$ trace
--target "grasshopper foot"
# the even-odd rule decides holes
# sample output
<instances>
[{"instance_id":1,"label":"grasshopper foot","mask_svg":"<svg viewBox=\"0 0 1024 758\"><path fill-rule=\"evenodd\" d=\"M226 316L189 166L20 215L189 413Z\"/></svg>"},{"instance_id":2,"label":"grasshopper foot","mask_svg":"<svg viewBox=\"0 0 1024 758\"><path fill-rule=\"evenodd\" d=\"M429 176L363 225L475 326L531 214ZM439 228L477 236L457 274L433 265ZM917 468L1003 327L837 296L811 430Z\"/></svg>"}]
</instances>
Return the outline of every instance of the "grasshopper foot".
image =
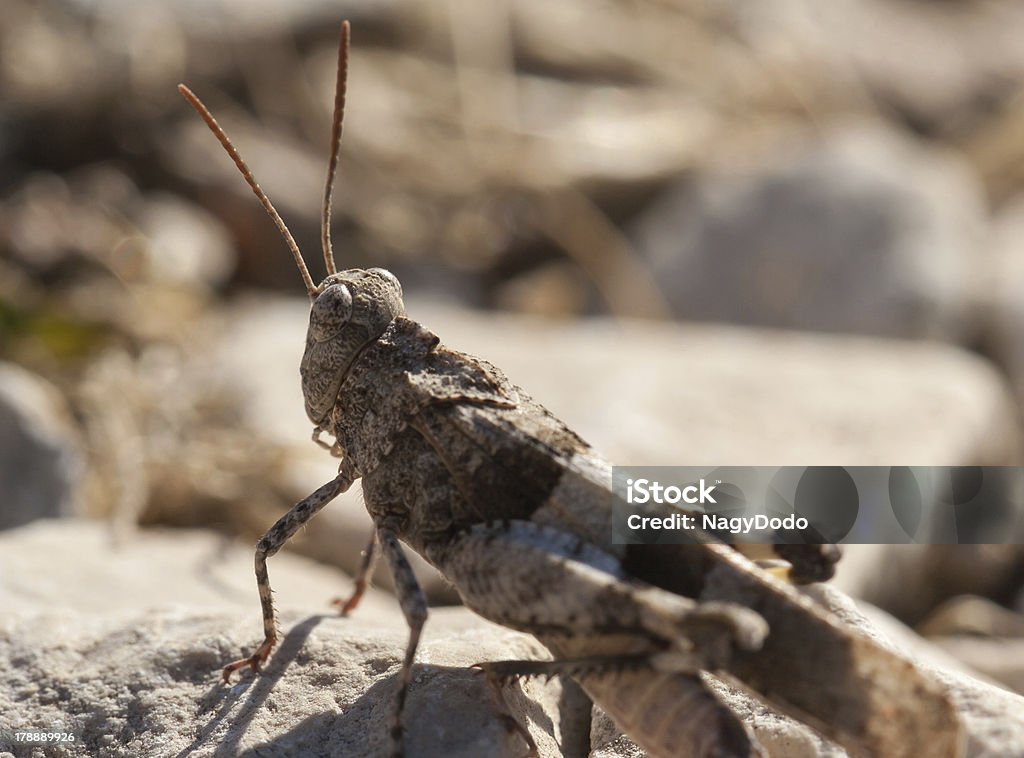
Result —
<instances>
[{"instance_id":1,"label":"grasshopper foot","mask_svg":"<svg viewBox=\"0 0 1024 758\"><path fill-rule=\"evenodd\" d=\"M333 598L330 602L331 607L337 610L340 616L344 617L349 615L358 605L364 593L364 589L357 588L350 597L346 598L339 597Z\"/></svg>"},{"instance_id":2,"label":"grasshopper foot","mask_svg":"<svg viewBox=\"0 0 1024 758\"><path fill-rule=\"evenodd\" d=\"M261 672L261 667L266 661L277 639L272 637L264 639L264 641L251 656L237 660L225 666L222 670L223 682L228 683L233 672L247 666L257 673Z\"/></svg>"}]
</instances>

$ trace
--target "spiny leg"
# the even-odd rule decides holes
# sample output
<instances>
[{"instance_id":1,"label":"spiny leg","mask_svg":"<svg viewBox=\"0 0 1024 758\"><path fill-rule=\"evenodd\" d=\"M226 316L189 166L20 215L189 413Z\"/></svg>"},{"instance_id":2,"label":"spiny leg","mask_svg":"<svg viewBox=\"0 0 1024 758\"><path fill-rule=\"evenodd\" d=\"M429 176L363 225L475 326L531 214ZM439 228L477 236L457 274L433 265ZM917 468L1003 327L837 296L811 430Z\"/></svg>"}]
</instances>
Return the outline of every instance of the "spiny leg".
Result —
<instances>
[{"instance_id":1,"label":"spiny leg","mask_svg":"<svg viewBox=\"0 0 1024 758\"><path fill-rule=\"evenodd\" d=\"M508 731L514 731L518 733L527 745L528 751L525 758L538 758L538 749L535 741L527 729L513 713L504 695L503 685L515 681L519 674L504 674L500 669L501 664L506 663L516 664L521 663L548 663L543 661L536 662L528 661L507 661L509 662L479 663L472 666L484 673L497 713ZM495 666L500 667L496 671Z\"/></svg>"},{"instance_id":2,"label":"spiny leg","mask_svg":"<svg viewBox=\"0 0 1024 758\"><path fill-rule=\"evenodd\" d=\"M336 598L331 601L331 605L339 610L340 615L346 616L356 608L369 585L380 557L380 543L377 531L375 527L369 541L362 553L362 557L352 594L345 600L341 598Z\"/></svg>"},{"instance_id":3,"label":"spiny leg","mask_svg":"<svg viewBox=\"0 0 1024 758\"><path fill-rule=\"evenodd\" d=\"M554 660L508 660L477 663L473 667L485 673L488 686L500 714L510 731L514 730L520 734L529 747L528 756L536 756L538 752L536 744L528 730L512 712L504 695L503 688L523 678L544 677L548 681L558 675L581 677L589 675L651 666L651 654L597 655L574 659Z\"/></svg>"},{"instance_id":4,"label":"spiny leg","mask_svg":"<svg viewBox=\"0 0 1024 758\"><path fill-rule=\"evenodd\" d=\"M484 671L493 682L503 685L512 683L522 678L538 677L542 676L549 680L555 676L562 675L581 677L629 669L646 668L657 669L657 653L634 653L630 654L595 655L571 659L553 660L507 660L477 663L472 667Z\"/></svg>"},{"instance_id":5,"label":"spiny leg","mask_svg":"<svg viewBox=\"0 0 1024 758\"><path fill-rule=\"evenodd\" d=\"M350 468L343 466L338 476L295 505L291 510L278 520L258 542L255 555L255 571L262 610L264 634L264 640L251 656L233 662L222 668L223 681L228 682L233 671L247 666L258 672L266 660L277 640L277 635L271 588L267 568L267 559L278 551L296 531L332 500L351 486L355 476Z\"/></svg>"},{"instance_id":6,"label":"spiny leg","mask_svg":"<svg viewBox=\"0 0 1024 758\"><path fill-rule=\"evenodd\" d=\"M407 693L411 679L413 663L421 632L427 616L427 600L415 577L414 573L403 552L396 534L389 529L379 529L377 533L382 550L391 571L400 605L410 630L408 643L401 673L395 717L391 730L393 749L393 755L400 758L402 754L402 720Z\"/></svg>"},{"instance_id":7,"label":"spiny leg","mask_svg":"<svg viewBox=\"0 0 1024 758\"><path fill-rule=\"evenodd\" d=\"M548 661L528 660L508 660L476 664L487 676L487 682L506 718L529 740L525 729L513 718L502 693L502 687L523 678L542 676L549 679L557 675L571 675L589 692L594 685L615 691L621 698L624 688L630 691L615 711L626 723L626 729L646 733L649 745L659 745L666 754L693 755L709 755L751 758L762 755L753 737L734 714L703 684L697 671L677 671L671 653L654 652L602 654ZM660 707L648 708L651 702L657 703L664 699ZM676 720L684 725L664 723ZM694 726L684 726L692 718ZM673 696L678 696L679 702L672 701Z\"/></svg>"}]
</instances>

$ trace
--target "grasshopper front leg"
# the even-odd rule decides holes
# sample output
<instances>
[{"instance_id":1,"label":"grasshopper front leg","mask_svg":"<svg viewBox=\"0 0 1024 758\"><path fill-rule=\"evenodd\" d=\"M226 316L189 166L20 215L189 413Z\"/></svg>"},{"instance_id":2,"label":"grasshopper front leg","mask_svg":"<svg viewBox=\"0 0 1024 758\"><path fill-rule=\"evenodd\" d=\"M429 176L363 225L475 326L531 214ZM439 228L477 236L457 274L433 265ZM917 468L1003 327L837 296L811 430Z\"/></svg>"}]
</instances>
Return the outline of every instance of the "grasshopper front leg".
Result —
<instances>
[{"instance_id":1,"label":"grasshopper front leg","mask_svg":"<svg viewBox=\"0 0 1024 758\"><path fill-rule=\"evenodd\" d=\"M255 571L263 618L264 640L251 656L234 661L223 668L222 675L225 682L229 682L231 673L247 666L258 672L269 656L277 640L276 621L266 560L274 554L307 522L318 512L340 494L348 490L356 477L353 469L343 464L336 478L318 489L297 504L275 523L258 542L255 555Z\"/></svg>"}]
</instances>

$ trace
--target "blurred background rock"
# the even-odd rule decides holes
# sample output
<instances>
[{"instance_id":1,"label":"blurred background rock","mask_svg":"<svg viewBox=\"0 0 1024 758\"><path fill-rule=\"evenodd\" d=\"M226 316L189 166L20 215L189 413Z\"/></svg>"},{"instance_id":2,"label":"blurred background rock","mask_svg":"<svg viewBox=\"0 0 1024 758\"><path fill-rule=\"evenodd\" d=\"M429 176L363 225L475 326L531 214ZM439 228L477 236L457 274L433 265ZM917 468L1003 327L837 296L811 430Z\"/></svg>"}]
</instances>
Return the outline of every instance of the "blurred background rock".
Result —
<instances>
[{"instance_id":1,"label":"blurred background rock","mask_svg":"<svg viewBox=\"0 0 1024 758\"><path fill-rule=\"evenodd\" d=\"M340 266L385 266L402 279L410 311L452 346L488 356L618 463L713 464L1020 464L1024 374L1024 6L1011 0L543 1L397 0L306 3L88 0L0 0L0 360L1 526L57 514L106 519L121 541L139 524L211 527L253 542L290 504L330 478L335 464L310 442L296 375L306 318L300 279L281 239L219 146L174 89L184 80L216 114L289 224L318 278L319 221L340 19L353 22L348 98L333 229ZM854 563L844 586L936 635L1024 638L999 612L1021 611L1024 557L1017 546L972 551L960 564L925 548ZM357 494L324 511L295 547L352 571L368 530ZM948 644L953 655L996 656L992 647ZM424 573L436 602L452 601L451 591ZM985 598L983 606L941 604L963 594ZM971 660L996 679L1003 668ZM1002 678L1021 689L1019 668Z\"/></svg>"}]
</instances>

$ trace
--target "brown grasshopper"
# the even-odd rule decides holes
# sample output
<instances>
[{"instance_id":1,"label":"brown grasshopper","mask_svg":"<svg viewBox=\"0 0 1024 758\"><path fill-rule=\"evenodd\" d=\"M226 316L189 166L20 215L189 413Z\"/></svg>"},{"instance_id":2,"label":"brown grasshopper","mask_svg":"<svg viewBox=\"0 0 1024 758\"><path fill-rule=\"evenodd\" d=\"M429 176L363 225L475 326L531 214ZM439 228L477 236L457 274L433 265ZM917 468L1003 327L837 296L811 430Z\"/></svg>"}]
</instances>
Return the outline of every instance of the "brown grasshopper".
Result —
<instances>
[{"instance_id":1,"label":"brown grasshopper","mask_svg":"<svg viewBox=\"0 0 1024 758\"><path fill-rule=\"evenodd\" d=\"M396 755L401 753L403 707L428 606L399 544L405 542L441 571L471 609L489 620L537 636L553 653L552 660L480 663L501 704L501 685L520 676L570 674L634 741L654 756L691 755L742 756L762 754L750 730L704 686L700 672L712 671L770 701L775 708L806 721L859 756L956 756L962 741L955 713L940 688L903 659L844 627L819 605L709 534L693 545L611 545L611 468L584 441L488 362L445 348L431 331L406 317L399 280L383 268L336 270L328 227L345 99L349 26L342 24L329 165L322 214L322 241L327 277L315 286L292 236L230 141L202 103L183 84L178 88L219 139L287 241L313 304L300 372L307 415L314 426L313 440L341 459L338 476L293 507L258 541L255 564L265 638L253 654L225 666L223 676L245 667L259 671L278 639L266 561L304 524L359 477L375 529L344 614L356 607L381 552L389 565L410 633L401 674L392 738ZM796 582L827 580L838 554L831 546L778 546ZM502 714L536 754L531 734L506 712Z\"/></svg>"}]
</instances>

